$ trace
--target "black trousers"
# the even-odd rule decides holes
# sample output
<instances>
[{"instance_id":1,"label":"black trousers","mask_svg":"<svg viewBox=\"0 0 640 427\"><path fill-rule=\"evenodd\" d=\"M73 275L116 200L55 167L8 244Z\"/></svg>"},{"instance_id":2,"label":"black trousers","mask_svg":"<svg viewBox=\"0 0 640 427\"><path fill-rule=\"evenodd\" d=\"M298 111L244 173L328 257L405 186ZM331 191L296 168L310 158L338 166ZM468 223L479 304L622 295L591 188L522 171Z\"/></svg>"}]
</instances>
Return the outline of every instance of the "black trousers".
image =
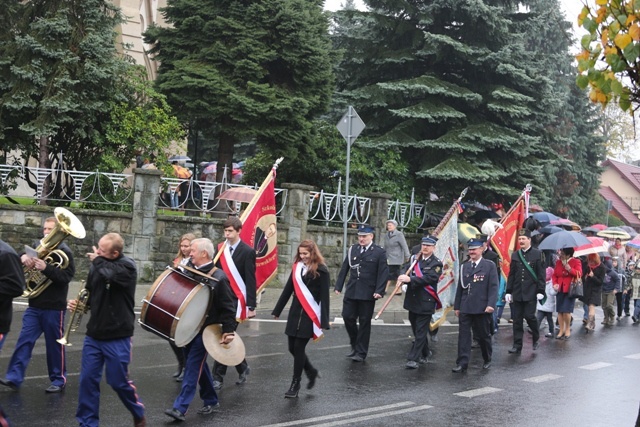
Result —
<instances>
[{"instance_id":1,"label":"black trousers","mask_svg":"<svg viewBox=\"0 0 640 427\"><path fill-rule=\"evenodd\" d=\"M459 313L459 318L458 355L456 364L465 368L468 366L471 351L472 337L472 329L474 337L479 343L483 359L486 362L490 361L492 356L492 345L490 331L490 322L489 317L493 315L488 313L474 314Z\"/></svg>"},{"instance_id":2,"label":"black trousers","mask_svg":"<svg viewBox=\"0 0 640 427\"><path fill-rule=\"evenodd\" d=\"M371 321L375 305L375 300L356 300L344 297L342 314L346 329L349 336L351 346L357 355L364 359L367 355L370 341Z\"/></svg>"},{"instance_id":3,"label":"black trousers","mask_svg":"<svg viewBox=\"0 0 640 427\"><path fill-rule=\"evenodd\" d=\"M513 301L511 304L511 311L513 322L513 346L516 348L521 349L523 345L523 337L524 333L523 320L526 320L529 327L532 331L532 340L534 343L538 341L540 335L536 315L536 308L537 300L531 301Z\"/></svg>"},{"instance_id":4,"label":"black trousers","mask_svg":"<svg viewBox=\"0 0 640 427\"><path fill-rule=\"evenodd\" d=\"M169 343L178 361L179 365L179 369L183 369L185 365L185 359L184 352L183 348L179 347L177 347L173 341L169 341Z\"/></svg>"},{"instance_id":5,"label":"black trousers","mask_svg":"<svg viewBox=\"0 0 640 427\"><path fill-rule=\"evenodd\" d=\"M220 363L214 360L212 371L213 379L222 383L226 374L227 370L227 366ZM243 373L248 368L248 364L245 358L241 363L235 366L236 370L239 374Z\"/></svg>"},{"instance_id":6,"label":"black trousers","mask_svg":"<svg viewBox=\"0 0 640 427\"><path fill-rule=\"evenodd\" d=\"M293 377L299 379L300 379L303 371L308 375L312 372L316 370L311 364L306 354L305 350L310 338L301 338L288 336L288 346L289 352L294 356L294 364Z\"/></svg>"},{"instance_id":7,"label":"black trousers","mask_svg":"<svg viewBox=\"0 0 640 427\"><path fill-rule=\"evenodd\" d=\"M409 312L409 319L414 337L415 338L412 346L407 356L407 360L418 362L422 358L427 358L429 353L428 339L429 331L432 315L430 314L418 314L413 312Z\"/></svg>"}]
</instances>

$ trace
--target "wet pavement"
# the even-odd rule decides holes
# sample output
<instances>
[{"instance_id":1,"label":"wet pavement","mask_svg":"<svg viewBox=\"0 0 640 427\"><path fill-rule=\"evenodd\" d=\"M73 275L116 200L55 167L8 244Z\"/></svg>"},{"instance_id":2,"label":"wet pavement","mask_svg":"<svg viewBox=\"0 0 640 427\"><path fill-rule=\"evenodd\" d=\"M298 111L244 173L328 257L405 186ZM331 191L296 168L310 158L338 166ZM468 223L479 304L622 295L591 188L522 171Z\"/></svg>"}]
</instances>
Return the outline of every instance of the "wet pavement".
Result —
<instances>
[{"instance_id":1,"label":"wet pavement","mask_svg":"<svg viewBox=\"0 0 640 427\"><path fill-rule=\"evenodd\" d=\"M349 350L347 334L340 320L341 296L331 295L333 326L324 339L308 345L307 354L322 375L313 391L306 389L306 378L298 399L283 399L292 376L292 358L287 352L283 321L274 321L269 314L281 290L268 288L258 308L258 319L240 325L238 331L244 341L251 370L247 384L236 386L237 373L231 367L219 394L221 407L219 412L206 416L196 414L203 402L196 396L183 423L173 421L162 412L170 407L181 386L170 377L176 369L175 357L165 340L136 327L131 375L147 411L148 426L188 425L193 426L223 425L238 426L469 426L537 426L541 424L569 426L633 426L636 420L640 398L640 324L633 325L630 317L622 318L614 327L600 326L602 313L599 309L596 332L587 334L577 320L569 341L541 338L541 347L534 352L528 335L521 356L506 353L512 343L511 325L503 321L494 346L493 367L482 371L482 356L474 349L469 369L465 374L452 374L457 352L457 326L453 315L440 331L438 342L432 343L433 361L415 370L404 369L405 357L412 341L401 298L396 297L379 322L373 326L369 356L364 363L356 363L344 357ZM15 426L74 426L83 332L71 335L72 346L67 351L68 385L62 394L45 394L48 384L43 339L36 344L24 384L17 393L0 387L0 403ZM131 416L103 378L101 402L101 426L128 426L133 424ZM24 303L18 301L14 306L14 322L0 358L0 372L3 376L20 330ZM140 286L140 301L149 287ZM582 313L580 308L573 315L578 320Z\"/></svg>"}]
</instances>

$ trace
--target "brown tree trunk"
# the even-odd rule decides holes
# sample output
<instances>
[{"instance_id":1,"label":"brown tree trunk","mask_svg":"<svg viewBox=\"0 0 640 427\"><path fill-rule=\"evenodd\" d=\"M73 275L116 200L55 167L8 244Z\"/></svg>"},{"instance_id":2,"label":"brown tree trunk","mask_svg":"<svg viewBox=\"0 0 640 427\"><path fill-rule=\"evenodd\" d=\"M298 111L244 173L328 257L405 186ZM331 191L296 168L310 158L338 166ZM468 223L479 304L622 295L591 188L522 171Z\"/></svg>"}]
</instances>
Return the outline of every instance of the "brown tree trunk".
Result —
<instances>
[{"instance_id":1,"label":"brown tree trunk","mask_svg":"<svg viewBox=\"0 0 640 427\"><path fill-rule=\"evenodd\" d=\"M222 178L225 170L225 164L227 167L227 182L231 182L233 164L232 166L233 160L234 148L238 140L232 135L222 132L221 131L219 141L218 158L216 178L216 182L222 182Z\"/></svg>"},{"instance_id":2,"label":"brown tree trunk","mask_svg":"<svg viewBox=\"0 0 640 427\"><path fill-rule=\"evenodd\" d=\"M39 147L38 168L50 168L49 157L49 147L48 143L49 141L47 136L40 136L39 139ZM38 200L39 204L43 205L47 205L47 201L44 197L50 194L51 180L49 175L45 180L43 184L40 200Z\"/></svg>"}]
</instances>

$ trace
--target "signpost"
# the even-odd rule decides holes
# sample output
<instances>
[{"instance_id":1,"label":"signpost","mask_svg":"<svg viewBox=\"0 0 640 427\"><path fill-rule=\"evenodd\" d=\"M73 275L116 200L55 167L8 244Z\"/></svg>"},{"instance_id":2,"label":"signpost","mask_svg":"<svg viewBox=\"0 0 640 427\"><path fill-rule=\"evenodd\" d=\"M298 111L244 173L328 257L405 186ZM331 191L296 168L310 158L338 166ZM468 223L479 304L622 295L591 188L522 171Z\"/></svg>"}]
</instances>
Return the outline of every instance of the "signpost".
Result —
<instances>
[{"instance_id":1,"label":"signpost","mask_svg":"<svg viewBox=\"0 0 640 427\"><path fill-rule=\"evenodd\" d=\"M350 152L351 146L355 140L365 128L365 124L352 106L349 106L347 111L338 123L336 127L347 142L346 174L345 185L345 195L343 207L343 260L346 256L347 248L348 203L349 195L350 173Z\"/></svg>"}]
</instances>

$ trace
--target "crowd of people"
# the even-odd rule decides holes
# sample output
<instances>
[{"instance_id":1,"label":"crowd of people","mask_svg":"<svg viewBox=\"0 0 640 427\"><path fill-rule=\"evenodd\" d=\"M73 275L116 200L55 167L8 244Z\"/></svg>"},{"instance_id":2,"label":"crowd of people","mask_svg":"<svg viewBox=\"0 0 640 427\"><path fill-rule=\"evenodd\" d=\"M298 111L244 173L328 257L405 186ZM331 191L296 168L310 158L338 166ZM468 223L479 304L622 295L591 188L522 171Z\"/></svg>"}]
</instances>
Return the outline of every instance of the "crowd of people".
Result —
<instances>
[{"instance_id":1,"label":"crowd of people","mask_svg":"<svg viewBox=\"0 0 640 427\"><path fill-rule=\"evenodd\" d=\"M464 242L453 309L458 321L458 352L452 372L460 375L468 369L472 347L480 347L484 371L492 367L493 335L497 333L504 306L509 304L513 331L513 347L507 351L517 356L527 340L524 325L526 320L533 350L540 348L542 321L547 321L545 337L566 340L571 337L574 308L579 301L584 307L584 327L587 332L595 331L595 307L602 305L605 316L602 325L608 328L624 315L630 315L630 300L634 300L632 321L640 322L640 263L636 252L626 250L621 242L613 242L604 258L596 253L577 259L569 246L551 254L551 261L537 248L529 227L518 230L518 248L511 256L508 278L500 274L501 259L489 248L486 235L479 234ZM102 372L133 418L133 426L146 426L145 408L128 373L135 319L134 304L137 270L135 262L124 254L124 240L118 233L106 233L86 256L92 261L86 283L87 299L67 299L68 288L75 272L72 252L64 242L57 246L69 258L65 267L51 264L32 254L19 254L0 240L0 349L11 324L11 300L23 293L26 270L37 270L52 283L29 302L17 343L1 384L16 391L22 386L35 342L44 333L50 383L45 392L62 393L66 385L65 347L59 342L63 338L66 311L87 310L90 314L83 345L76 418L80 426L99 426L100 385ZM334 293L343 295L342 315L351 349L346 356L356 363L364 363L368 355L375 303L388 292L403 294L414 339L407 351L405 369L418 369L433 356L429 343L437 341L437 329L432 328L432 316L442 306L437 287L443 271L443 262L434 255L438 237L428 232L411 251L393 219L388 221L380 246L375 243L375 229L365 223L357 228L357 243L349 247L334 284ZM179 366L173 377L181 383L180 393L165 414L173 420L183 421L198 389L202 402L198 415L214 414L220 406L216 391L223 387L227 366L214 360L211 370L207 364L208 352L202 335L210 324L221 324L220 345L232 344L238 323L256 315L256 251L241 240L242 221L232 216L223 223L224 241L216 247L211 240L188 233L180 238L178 251L171 269L209 288L212 301L204 318L187 344L180 347L168 336ZM288 279L271 314L277 320L291 299L285 331L293 361L293 376L285 398L298 398L303 372L307 378L307 389L313 388L321 375L306 353L307 344L322 337L329 326L329 297L332 280L322 253L313 240L303 240L297 248ZM250 368L245 358L235 366L239 385L246 383ZM56 218L45 218L43 232L45 237L55 228ZM582 294L574 295L576 283L582 282Z\"/></svg>"}]
</instances>

